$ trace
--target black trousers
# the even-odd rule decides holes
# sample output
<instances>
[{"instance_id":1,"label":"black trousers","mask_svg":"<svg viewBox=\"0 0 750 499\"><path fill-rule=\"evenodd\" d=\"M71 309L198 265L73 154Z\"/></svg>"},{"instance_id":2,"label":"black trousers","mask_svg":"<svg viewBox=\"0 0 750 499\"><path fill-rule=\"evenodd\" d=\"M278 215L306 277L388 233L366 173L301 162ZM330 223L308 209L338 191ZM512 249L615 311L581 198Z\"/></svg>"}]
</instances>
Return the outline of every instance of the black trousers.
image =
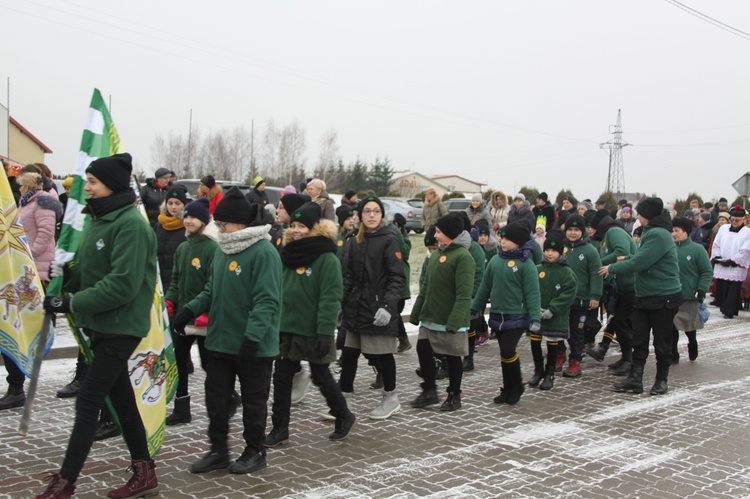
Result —
<instances>
[{"instance_id":1,"label":"black trousers","mask_svg":"<svg viewBox=\"0 0 750 499\"><path fill-rule=\"evenodd\" d=\"M209 351L205 387L206 405L209 418L208 434L212 452L228 453L229 409L229 401L234 391L235 379L239 378L243 408L243 436L248 450L265 455L264 443L267 414L267 403L269 396L273 363L273 359L257 359L250 362L241 361L238 356Z\"/></svg>"},{"instance_id":2,"label":"black trousers","mask_svg":"<svg viewBox=\"0 0 750 499\"><path fill-rule=\"evenodd\" d=\"M632 316L635 299L635 295L634 291L630 291L617 294L616 305L613 316L609 324L609 326L615 334L620 345L622 352L629 352L632 350L633 338L633 329Z\"/></svg>"},{"instance_id":3,"label":"black trousers","mask_svg":"<svg viewBox=\"0 0 750 499\"><path fill-rule=\"evenodd\" d=\"M673 320L678 310L677 308L672 309L662 308L655 310L648 310L635 307L633 313L633 363L637 366L644 366L649 354L649 342L652 332L657 365L656 379L668 380L669 369L672 358L672 340Z\"/></svg>"},{"instance_id":4,"label":"black trousers","mask_svg":"<svg viewBox=\"0 0 750 499\"><path fill-rule=\"evenodd\" d=\"M340 376L339 383L342 391L347 392L353 392L353 383L356 376L357 366L361 350L349 347L345 347L342 351L341 360L342 370ZM394 354L367 354L366 356L376 368L383 378L384 390L389 392L395 390L396 384L396 368Z\"/></svg>"},{"instance_id":5,"label":"black trousers","mask_svg":"<svg viewBox=\"0 0 750 499\"><path fill-rule=\"evenodd\" d=\"M204 345L205 341L205 337L192 335L181 336L173 333L172 338L174 346L176 363L178 371L178 384L176 394L177 397L182 397L189 394L187 365L193 343L197 341L198 345L201 362L201 367L206 371L207 361L207 351Z\"/></svg>"},{"instance_id":6,"label":"black trousers","mask_svg":"<svg viewBox=\"0 0 750 499\"><path fill-rule=\"evenodd\" d=\"M722 279L717 279L715 291L716 299L722 314L732 317L738 315L741 303L741 291L742 281L730 281Z\"/></svg>"},{"instance_id":7,"label":"black trousers","mask_svg":"<svg viewBox=\"0 0 750 499\"><path fill-rule=\"evenodd\" d=\"M128 373L128 361L141 339L133 336L113 335L86 331L90 337L94 357L76 397L74 425L61 469L61 477L74 484L93 444L100 409L104 403L105 397L109 396L119 420L123 435L129 450L132 460L149 460L149 455L145 430L136 402L135 396Z\"/></svg>"},{"instance_id":8,"label":"black trousers","mask_svg":"<svg viewBox=\"0 0 750 499\"><path fill-rule=\"evenodd\" d=\"M23 390L25 380L25 376L21 370L11 358L4 353L2 353L3 361L8 375L6 379L10 388L14 391L18 392Z\"/></svg>"},{"instance_id":9,"label":"black trousers","mask_svg":"<svg viewBox=\"0 0 750 499\"><path fill-rule=\"evenodd\" d=\"M299 363L285 359L277 359L275 363L275 367L273 375L274 395L272 410L272 424L275 429L288 429L290 420L292 381ZM348 417L350 413L338 383L334 379L329 368L329 364L311 363L310 364L311 376L314 384L319 387L321 393L324 397L332 415L338 418Z\"/></svg>"}]
</instances>

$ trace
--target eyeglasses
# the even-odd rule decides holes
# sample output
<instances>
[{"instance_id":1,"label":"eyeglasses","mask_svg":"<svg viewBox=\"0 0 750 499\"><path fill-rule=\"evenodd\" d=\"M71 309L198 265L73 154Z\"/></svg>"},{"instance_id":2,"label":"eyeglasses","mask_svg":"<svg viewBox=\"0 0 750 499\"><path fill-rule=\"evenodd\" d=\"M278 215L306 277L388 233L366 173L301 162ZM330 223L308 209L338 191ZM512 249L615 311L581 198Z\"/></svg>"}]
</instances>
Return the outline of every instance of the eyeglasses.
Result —
<instances>
[{"instance_id":1,"label":"eyeglasses","mask_svg":"<svg viewBox=\"0 0 750 499\"><path fill-rule=\"evenodd\" d=\"M377 209L365 209L361 212L366 215L377 215L381 214L381 210Z\"/></svg>"},{"instance_id":2,"label":"eyeglasses","mask_svg":"<svg viewBox=\"0 0 750 499\"><path fill-rule=\"evenodd\" d=\"M228 222L223 222L215 221L215 224L220 231L224 232L226 229Z\"/></svg>"}]
</instances>

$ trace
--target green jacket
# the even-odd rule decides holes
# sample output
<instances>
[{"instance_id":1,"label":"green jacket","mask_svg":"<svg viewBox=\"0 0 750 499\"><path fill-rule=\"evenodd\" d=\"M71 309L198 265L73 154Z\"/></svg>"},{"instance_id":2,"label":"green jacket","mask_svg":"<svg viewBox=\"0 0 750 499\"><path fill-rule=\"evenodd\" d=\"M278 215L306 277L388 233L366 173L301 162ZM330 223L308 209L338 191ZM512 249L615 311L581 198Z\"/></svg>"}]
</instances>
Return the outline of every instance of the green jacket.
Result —
<instances>
[{"instance_id":1,"label":"green jacket","mask_svg":"<svg viewBox=\"0 0 750 499\"><path fill-rule=\"evenodd\" d=\"M412 310L410 317L411 323L418 324L423 320L443 326L450 332L455 332L462 328L470 327L470 312L475 260L465 247L454 241L444 251L436 250L430 258L426 273L426 280L425 285L420 287L420 291Z\"/></svg>"},{"instance_id":2,"label":"green jacket","mask_svg":"<svg viewBox=\"0 0 750 499\"><path fill-rule=\"evenodd\" d=\"M713 270L707 253L705 249L701 244L697 244L689 238L676 244L676 248L679 268L679 274L683 296L686 301L697 301L695 294L698 290L702 290L707 293L713 276Z\"/></svg>"},{"instance_id":3,"label":"green jacket","mask_svg":"<svg viewBox=\"0 0 750 499\"><path fill-rule=\"evenodd\" d=\"M469 251L475 263L475 269L473 279L472 298L476 295L482 280L485 268L486 256L482 246L478 243L472 240Z\"/></svg>"},{"instance_id":4,"label":"green jacket","mask_svg":"<svg viewBox=\"0 0 750 499\"><path fill-rule=\"evenodd\" d=\"M627 258L636 252L637 247L631 236L623 229L619 227L610 227L606 232L600 245L601 265L610 265L616 262L618 257L623 256ZM633 274L624 274L614 276L617 293L629 292L634 290L635 280Z\"/></svg>"},{"instance_id":5,"label":"green jacket","mask_svg":"<svg viewBox=\"0 0 750 499\"><path fill-rule=\"evenodd\" d=\"M334 252L326 252L321 254L309 265L292 268L283 264L282 309L280 331L309 337L322 336L334 337L343 294L343 281L341 263ZM322 220L315 225L308 236L298 242L302 242L316 236L324 236L336 241L336 227L331 221ZM292 241L290 234L285 240L285 246Z\"/></svg>"},{"instance_id":6,"label":"green jacket","mask_svg":"<svg viewBox=\"0 0 750 499\"><path fill-rule=\"evenodd\" d=\"M208 311L210 318L205 343L207 350L232 355L237 355L244 338L259 343L258 358L273 358L279 355L279 322L281 306L281 264L278 252L266 237L268 233L268 226L255 226L228 235L233 237L230 243L222 242L214 258L210 279L201 293L186 305L196 316Z\"/></svg>"},{"instance_id":7,"label":"green jacket","mask_svg":"<svg viewBox=\"0 0 750 499\"><path fill-rule=\"evenodd\" d=\"M609 272L617 275L630 273L635 275L635 293L637 298L671 296L681 291L682 287L680 283L676 247L671 235L671 223L668 219L664 221L658 219L664 216L662 215L651 220L649 225L644 226L640 245L634 255L627 259L610 265ZM669 230L665 225L669 224Z\"/></svg>"},{"instance_id":8,"label":"green jacket","mask_svg":"<svg viewBox=\"0 0 750 499\"><path fill-rule=\"evenodd\" d=\"M569 265L556 262L549 262L545 260L537 266L540 292L541 308L550 310L554 316L550 319L541 321L542 332L549 331L568 332L570 309L576 297L577 287L577 277Z\"/></svg>"},{"instance_id":9,"label":"green jacket","mask_svg":"<svg viewBox=\"0 0 750 499\"><path fill-rule=\"evenodd\" d=\"M170 286L165 296L165 300L171 300L175 306L175 313L181 311L185 304L197 296L204 288L209 279L214 257L219 247L215 241L208 237L202 235L190 235L177 249L174 256L174 264Z\"/></svg>"},{"instance_id":10,"label":"green jacket","mask_svg":"<svg viewBox=\"0 0 750 499\"><path fill-rule=\"evenodd\" d=\"M104 333L127 335L143 338L147 336L151 325L151 309L156 289L156 237L154 231L133 203L91 220L83 232L76 257L70 266L72 276L65 290L75 293L72 303L76 325Z\"/></svg>"},{"instance_id":11,"label":"green jacket","mask_svg":"<svg viewBox=\"0 0 750 499\"><path fill-rule=\"evenodd\" d=\"M569 265L576 275L578 282L578 287L576 295L576 299L586 302L593 300L598 300L602 297L603 279L598 273L601 266L601 261L597 250L588 240L580 239L572 244L567 238L565 244L565 255Z\"/></svg>"},{"instance_id":12,"label":"green jacket","mask_svg":"<svg viewBox=\"0 0 750 499\"><path fill-rule=\"evenodd\" d=\"M488 264L478 291L473 301L471 309L477 311L484 310L489 297L490 300L490 312L500 314L527 314L531 320L540 320L540 300L539 281L536 266L531 259L522 260L514 259L506 259L499 256L492 258Z\"/></svg>"},{"instance_id":13,"label":"green jacket","mask_svg":"<svg viewBox=\"0 0 750 499\"><path fill-rule=\"evenodd\" d=\"M410 279L411 273L409 261L410 252L412 247L411 239L407 236L404 236L400 229L397 227L395 231L401 245L402 251L402 259L406 280L402 297L404 300L411 299L410 286Z\"/></svg>"}]
</instances>

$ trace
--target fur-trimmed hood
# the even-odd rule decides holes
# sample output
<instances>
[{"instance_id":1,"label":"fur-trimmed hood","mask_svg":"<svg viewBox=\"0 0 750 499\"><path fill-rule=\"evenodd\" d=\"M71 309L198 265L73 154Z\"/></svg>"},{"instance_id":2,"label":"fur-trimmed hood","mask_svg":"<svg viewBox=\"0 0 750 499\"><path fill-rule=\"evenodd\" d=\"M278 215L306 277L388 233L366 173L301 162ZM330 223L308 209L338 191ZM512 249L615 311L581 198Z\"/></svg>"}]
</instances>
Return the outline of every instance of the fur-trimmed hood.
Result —
<instances>
[{"instance_id":1,"label":"fur-trimmed hood","mask_svg":"<svg viewBox=\"0 0 750 499\"><path fill-rule=\"evenodd\" d=\"M490 198L490 206L494 209L502 208L500 206L496 204L495 199L496 196L498 195L502 196L505 201L505 205L504 203L503 207L508 207L509 205L508 198L506 194L502 191L501 190L497 190L492 192L492 194Z\"/></svg>"},{"instance_id":2,"label":"fur-trimmed hood","mask_svg":"<svg viewBox=\"0 0 750 499\"><path fill-rule=\"evenodd\" d=\"M323 236L331 240L335 243L338 238L338 227L332 221L325 219L321 219L318 223L313 226L306 237ZM290 242L294 240L288 227L284 229L283 245L285 246Z\"/></svg>"}]
</instances>

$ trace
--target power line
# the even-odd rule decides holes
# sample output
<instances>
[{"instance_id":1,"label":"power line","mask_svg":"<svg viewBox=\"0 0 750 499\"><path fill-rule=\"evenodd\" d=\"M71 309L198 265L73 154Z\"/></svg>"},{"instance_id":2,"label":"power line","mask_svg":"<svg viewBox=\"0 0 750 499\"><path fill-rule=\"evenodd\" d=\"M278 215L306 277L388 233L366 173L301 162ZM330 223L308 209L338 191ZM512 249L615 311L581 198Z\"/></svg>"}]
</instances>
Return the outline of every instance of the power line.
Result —
<instances>
[{"instance_id":1,"label":"power line","mask_svg":"<svg viewBox=\"0 0 750 499\"><path fill-rule=\"evenodd\" d=\"M750 40L750 33L745 32L719 21L688 6L676 0L664 0L668 3L704 21L743 39Z\"/></svg>"}]
</instances>

